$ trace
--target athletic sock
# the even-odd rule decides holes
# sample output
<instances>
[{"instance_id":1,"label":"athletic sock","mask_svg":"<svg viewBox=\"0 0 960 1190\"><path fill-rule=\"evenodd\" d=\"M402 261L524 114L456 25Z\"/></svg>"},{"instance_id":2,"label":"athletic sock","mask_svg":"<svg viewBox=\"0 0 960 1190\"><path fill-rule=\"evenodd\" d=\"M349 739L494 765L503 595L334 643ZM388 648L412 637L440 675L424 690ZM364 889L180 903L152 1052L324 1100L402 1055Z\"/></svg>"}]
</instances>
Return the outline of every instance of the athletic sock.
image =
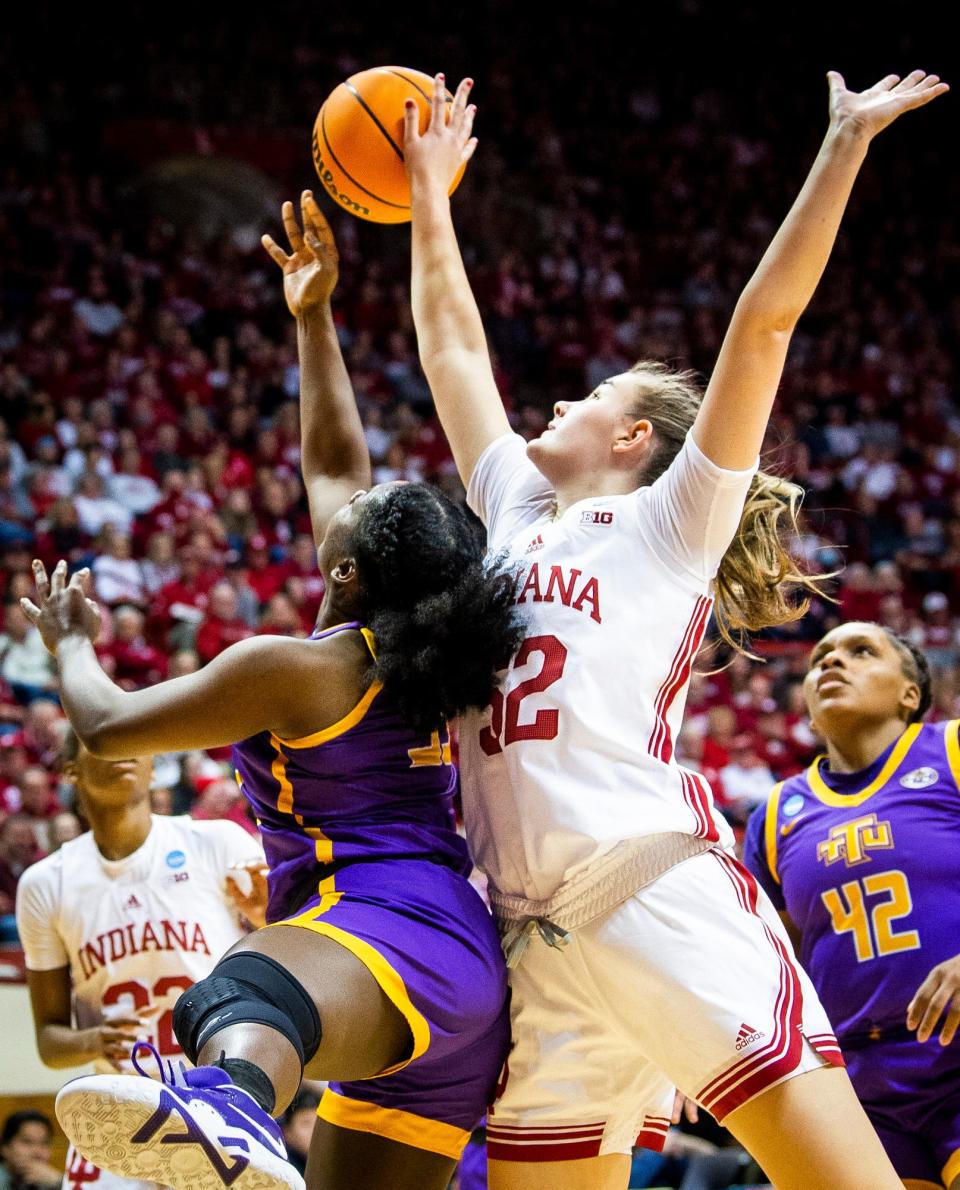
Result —
<instances>
[{"instance_id":1,"label":"athletic sock","mask_svg":"<svg viewBox=\"0 0 960 1190\"><path fill-rule=\"evenodd\" d=\"M225 1057L222 1052L220 1059L214 1064L225 1071L237 1087L247 1092L263 1110L272 1116L276 1101L275 1091L267 1074L256 1064L242 1059Z\"/></svg>"}]
</instances>

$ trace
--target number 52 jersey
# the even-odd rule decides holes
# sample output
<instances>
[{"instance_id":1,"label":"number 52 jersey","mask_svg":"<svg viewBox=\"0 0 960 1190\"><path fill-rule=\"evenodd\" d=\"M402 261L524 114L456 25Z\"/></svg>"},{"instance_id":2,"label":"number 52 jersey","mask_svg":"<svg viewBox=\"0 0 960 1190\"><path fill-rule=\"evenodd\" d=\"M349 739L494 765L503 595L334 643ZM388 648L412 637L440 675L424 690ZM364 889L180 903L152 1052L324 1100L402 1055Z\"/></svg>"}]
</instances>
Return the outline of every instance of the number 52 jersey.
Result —
<instances>
[{"instance_id":1,"label":"number 52 jersey","mask_svg":"<svg viewBox=\"0 0 960 1190\"><path fill-rule=\"evenodd\" d=\"M911 725L870 767L855 773L835 774L824 769L825 757L818 757L807 771L776 786L766 807L760 807L749 821L744 846L744 862L762 884L779 910L786 910L802 935L800 957L841 1040L865 1037L878 1030L904 1029L907 1005L932 967L960 952L960 720L946 723Z\"/></svg>"}]
</instances>

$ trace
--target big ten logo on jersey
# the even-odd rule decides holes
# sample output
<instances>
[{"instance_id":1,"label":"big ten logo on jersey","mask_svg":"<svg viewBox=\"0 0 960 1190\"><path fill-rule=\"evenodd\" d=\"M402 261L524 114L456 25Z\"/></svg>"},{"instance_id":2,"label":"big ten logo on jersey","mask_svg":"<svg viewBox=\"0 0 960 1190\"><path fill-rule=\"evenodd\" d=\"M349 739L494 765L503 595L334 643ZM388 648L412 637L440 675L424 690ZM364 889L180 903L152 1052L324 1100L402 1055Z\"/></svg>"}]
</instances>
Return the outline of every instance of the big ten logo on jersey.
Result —
<instances>
[{"instance_id":1,"label":"big ten logo on jersey","mask_svg":"<svg viewBox=\"0 0 960 1190\"><path fill-rule=\"evenodd\" d=\"M165 858L166 865L171 871L165 876L165 883L176 884L182 884L188 882L190 878L189 872L184 869L188 858L182 850L177 849L169 851Z\"/></svg>"},{"instance_id":2,"label":"big ten logo on jersey","mask_svg":"<svg viewBox=\"0 0 960 1190\"><path fill-rule=\"evenodd\" d=\"M600 510L586 510L581 513L580 522L582 524L601 525L608 526L612 524L614 520L614 514L612 511Z\"/></svg>"},{"instance_id":3,"label":"big ten logo on jersey","mask_svg":"<svg viewBox=\"0 0 960 1190\"><path fill-rule=\"evenodd\" d=\"M817 849L817 858L829 866L842 860L847 868L871 862L871 857L868 853L873 850L892 850L894 846L891 824L888 820L879 821L875 812L831 828L826 840L819 843Z\"/></svg>"}]
</instances>

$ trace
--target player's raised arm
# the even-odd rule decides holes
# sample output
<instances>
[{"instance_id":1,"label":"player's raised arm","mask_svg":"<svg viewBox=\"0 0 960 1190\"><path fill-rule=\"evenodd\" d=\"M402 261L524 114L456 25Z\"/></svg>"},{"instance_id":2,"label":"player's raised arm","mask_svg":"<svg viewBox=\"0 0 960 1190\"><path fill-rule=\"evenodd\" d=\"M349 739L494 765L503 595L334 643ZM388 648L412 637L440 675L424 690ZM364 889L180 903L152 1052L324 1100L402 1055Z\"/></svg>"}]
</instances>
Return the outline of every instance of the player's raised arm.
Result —
<instances>
[{"instance_id":1,"label":"player's raised arm","mask_svg":"<svg viewBox=\"0 0 960 1190\"><path fill-rule=\"evenodd\" d=\"M830 120L825 140L799 195L737 303L717 363L692 431L695 442L716 465L731 469L746 469L754 463L763 439L794 327L812 296L827 263L855 179L874 136L903 113L926 104L949 89L937 76L916 70L902 80L891 74L861 94L848 90L840 74L829 72Z\"/></svg>"},{"instance_id":2,"label":"player's raised arm","mask_svg":"<svg viewBox=\"0 0 960 1190\"><path fill-rule=\"evenodd\" d=\"M323 539L329 519L359 489L369 488L371 481L369 456L349 377L342 357L329 301L338 279L338 255L332 231L309 190L301 195L302 231L290 201L283 204L282 217L291 252L285 252L268 234L262 237L263 245L283 271L284 293L290 312L296 318L301 392L300 410L302 470L309 503L314 537L318 547Z\"/></svg>"},{"instance_id":3,"label":"player's raised arm","mask_svg":"<svg viewBox=\"0 0 960 1190\"><path fill-rule=\"evenodd\" d=\"M430 123L422 137L418 129L418 109L411 100L405 111L404 154L411 187L412 219L412 306L421 362L463 483L467 485L476 463L488 444L510 430L496 384L480 314L465 271L452 220L448 192L459 169L472 155L476 142L471 134L475 108L467 103L472 81L463 80L457 90L450 116L446 121L444 76L436 76Z\"/></svg>"},{"instance_id":4,"label":"player's raised arm","mask_svg":"<svg viewBox=\"0 0 960 1190\"><path fill-rule=\"evenodd\" d=\"M59 562L49 580L41 562L34 563L38 605L24 598L21 605L58 663L61 698L71 724L85 747L96 756L115 759L222 746L266 730L297 738L307 704L323 715L324 688L333 696L341 674L332 670L319 685L315 656L303 648L304 641L276 636L252 638L228 647L200 671L135 691L125 691L115 685L102 669L93 647L100 623L97 606L84 594L90 571L78 571L67 582L65 562Z\"/></svg>"}]
</instances>

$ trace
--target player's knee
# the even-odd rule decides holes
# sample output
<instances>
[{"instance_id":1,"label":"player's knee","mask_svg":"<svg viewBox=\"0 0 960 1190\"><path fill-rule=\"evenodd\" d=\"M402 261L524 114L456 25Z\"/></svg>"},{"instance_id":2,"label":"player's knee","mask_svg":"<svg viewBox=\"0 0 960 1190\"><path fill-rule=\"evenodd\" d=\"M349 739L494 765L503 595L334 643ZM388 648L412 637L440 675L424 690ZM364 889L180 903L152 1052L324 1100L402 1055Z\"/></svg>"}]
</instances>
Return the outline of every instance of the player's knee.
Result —
<instances>
[{"instance_id":1,"label":"player's knee","mask_svg":"<svg viewBox=\"0 0 960 1190\"><path fill-rule=\"evenodd\" d=\"M272 958L254 951L238 951L227 956L218 963L212 974L183 992L174 1007L173 1022L175 1035L187 1058L194 1064L207 1041L224 1029L239 1023L256 1023L275 1030L288 1039L297 1052L302 1067L310 1061L318 1049L322 1033L320 1017L313 1000L295 977Z\"/></svg>"}]
</instances>

